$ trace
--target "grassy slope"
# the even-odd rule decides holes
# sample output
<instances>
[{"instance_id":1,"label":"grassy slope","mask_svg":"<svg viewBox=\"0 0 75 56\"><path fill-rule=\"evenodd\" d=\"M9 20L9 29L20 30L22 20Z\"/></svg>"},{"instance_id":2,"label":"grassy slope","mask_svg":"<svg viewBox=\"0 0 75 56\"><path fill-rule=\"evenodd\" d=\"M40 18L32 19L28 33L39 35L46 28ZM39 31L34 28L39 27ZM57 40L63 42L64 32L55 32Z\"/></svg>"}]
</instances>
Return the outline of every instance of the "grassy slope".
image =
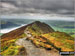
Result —
<instances>
[{"instance_id":1,"label":"grassy slope","mask_svg":"<svg viewBox=\"0 0 75 56\"><path fill-rule=\"evenodd\" d=\"M56 47L59 48L61 48L61 51L74 51L74 38L73 38L70 36L64 33L60 32L56 32L52 33L46 34L41 35L44 37Z\"/></svg>"},{"instance_id":2,"label":"grassy slope","mask_svg":"<svg viewBox=\"0 0 75 56\"><path fill-rule=\"evenodd\" d=\"M15 45L15 43L19 38L22 38L26 36L25 34L22 34L22 35L18 36L18 38L15 38L7 41L4 41L4 39L1 39L1 45L2 47L1 47L1 53L0 53L1 55L18 55L19 54L19 52L25 51L25 50L20 51L20 49L25 48L23 46L17 46L17 45ZM4 41L4 42L3 42Z\"/></svg>"},{"instance_id":3,"label":"grassy slope","mask_svg":"<svg viewBox=\"0 0 75 56\"><path fill-rule=\"evenodd\" d=\"M60 49L61 48L61 51L74 51L74 38L70 36L69 34L63 32L52 32L52 33L46 33L46 34L42 34L40 33L40 29L39 28L35 30L39 30L38 32L35 32L32 28L29 28L29 31L32 33L33 36L35 36L35 38L34 39L29 39L32 40L33 42L36 46L41 46L45 48L48 48L46 45L49 45L49 47L53 45L55 48ZM45 39L46 43L43 42ZM42 36L43 38L41 39L41 37L40 36ZM42 41L40 42L40 41ZM35 27L34 27L35 28ZM39 33L39 34L38 33ZM42 40L43 39L43 40Z\"/></svg>"}]
</instances>

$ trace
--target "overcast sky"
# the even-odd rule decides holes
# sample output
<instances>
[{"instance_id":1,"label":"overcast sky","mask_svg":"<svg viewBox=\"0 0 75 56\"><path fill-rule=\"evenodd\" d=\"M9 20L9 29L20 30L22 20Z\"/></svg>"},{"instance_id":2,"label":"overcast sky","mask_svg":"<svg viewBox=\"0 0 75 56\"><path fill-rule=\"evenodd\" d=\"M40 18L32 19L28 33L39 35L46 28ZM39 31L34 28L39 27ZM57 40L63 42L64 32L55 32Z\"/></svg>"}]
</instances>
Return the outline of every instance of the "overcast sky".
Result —
<instances>
[{"instance_id":1,"label":"overcast sky","mask_svg":"<svg viewBox=\"0 0 75 56\"><path fill-rule=\"evenodd\" d=\"M55 14L68 15L73 15L74 13L74 4L75 0L1 0L0 7L1 10L0 10L2 14L8 14L6 13L11 14L15 13L13 14L17 13L16 14L31 13L36 13L49 14Z\"/></svg>"}]
</instances>

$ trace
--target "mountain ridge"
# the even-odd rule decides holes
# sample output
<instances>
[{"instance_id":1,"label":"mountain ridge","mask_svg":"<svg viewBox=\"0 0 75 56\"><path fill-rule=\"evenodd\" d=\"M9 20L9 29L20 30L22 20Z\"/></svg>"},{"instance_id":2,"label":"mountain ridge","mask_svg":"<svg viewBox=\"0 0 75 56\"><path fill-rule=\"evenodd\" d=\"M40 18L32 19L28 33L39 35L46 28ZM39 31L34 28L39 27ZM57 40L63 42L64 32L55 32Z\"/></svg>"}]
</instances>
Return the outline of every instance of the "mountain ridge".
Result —
<instances>
[{"instance_id":1,"label":"mountain ridge","mask_svg":"<svg viewBox=\"0 0 75 56\"><path fill-rule=\"evenodd\" d=\"M5 35L9 34L8 35L12 34L16 32L18 33L17 31L22 31L22 32L19 32L21 33L25 33L23 31L26 29L27 26L30 26L36 23L38 26L39 21L35 21L35 22L29 24L19 28L10 32L8 33L10 34L7 33L3 35L2 34L2 38L6 38L3 36ZM12 38L14 36L13 34ZM41 23L40 21L40 23L39 26ZM53 28L52 30L54 31ZM46 25L47 25L47 24L46 23ZM16 34L15 33L15 35L16 35Z\"/></svg>"},{"instance_id":2,"label":"mountain ridge","mask_svg":"<svg viewBox=\"0 0 75 56\"><path fill-rule=\"evenodd\" d=\"M23 41L27 41L27 42L30 41L33 44L33 43L36 48L43 48L46 49L47 51L49 50L49 51L52 51L52 54L54 52L60 55L59 56L61 55L59 53L60 51L74 51L74 45L73 44L74 43L74 39L69 35L67 33L64 33L64 32L59 32L59 31L56 32L56 31L54 31L54 29L53 29L45 23L44 22L36 21L25 26L23 26L15 30L14 30L8 33L4 34L1 36L1 45L2 47L1 47L2 53L1 53L2 55L10 55L12 52L14 52L15 50L14 49L15 49L15 46L17 49L16 51L18 51L16 54L15 53L13 55L18 55L18 52L20 52L21 53L22 52L22 56L26 50L24 48L25 48L25 45L24 44L22 45L20 41L17 41L19 40L22 39L21 41L23 40ZM12 47L14 48L12 50L14 50L14 51L11 51L11 53L9 52L11 50ZM20 49L22 49L23 48L24 50L21 51ZM19 42L17 44L14 43ZM25 38L25 40L23 38ZM62 47L62 45L64 46ZM5 53L7 51L7 53ZM18 45L18 47L17 46ZM29 50L27 49L27 50ZM34 50L34 51L36 51ZM28 45L29 46L29 45ZM24 51L24 52L23 52ZM50 55L49 56L50 56Z\"/></svg>"}]
</instances>

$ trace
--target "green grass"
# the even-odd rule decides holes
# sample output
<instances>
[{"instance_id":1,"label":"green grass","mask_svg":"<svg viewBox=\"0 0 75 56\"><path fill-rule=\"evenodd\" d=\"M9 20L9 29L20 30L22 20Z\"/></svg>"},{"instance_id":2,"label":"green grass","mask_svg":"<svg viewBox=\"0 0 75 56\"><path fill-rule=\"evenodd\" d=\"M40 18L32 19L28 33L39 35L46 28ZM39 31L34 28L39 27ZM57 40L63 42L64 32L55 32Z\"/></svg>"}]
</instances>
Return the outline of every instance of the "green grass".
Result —
<instances>
[{"instance_id":1,"label":"green grass","mask_svg":"<svg viewBox=\"0 0 75 56\"><path fill-rule=\"evenodd\" d=\"M0 33L0 36L4 34L2 33Z\"/></svg>"},{"instance_id":2,"label":"green grass","mask_svg":"<svg viewBox=\"0 0 75 56\"><path fill-rule=\"evenodd\" d=\"M61 28L53 26L51 27L56 31L64 32L67 33L73 37L75 36L74 34L69 34L71 33L75 33L75 29L71 29L65 28Z\"/></svg>"},{"instance_id":3,"label":"green grass","mask_svg":"<svg viewBox=\"0 0 75 56\"><path fill-rule=\"evenodd\" d=\"M9 49L7 49L2 53L0 54L3 55L17 55L19 51L19 48L22 46L15 46L17 45L14 46L12 45L7 48Z\"/></svg>"},{"instance_id":4,"label":"green grass","mask_svg":"<svg viewBox=\"0 0 75 56\"><path fill-rule=\"evenodd\" d=\"M9 40L2 43L1 44L2 48L1 46L1 55L17 55L19 52L20 50L18 49L23 47L21 46L19 46L14 43L17 41L17 40L26 36L26 34L23 34L19 36L14 39Z\"/></svg>"}]
</instances>

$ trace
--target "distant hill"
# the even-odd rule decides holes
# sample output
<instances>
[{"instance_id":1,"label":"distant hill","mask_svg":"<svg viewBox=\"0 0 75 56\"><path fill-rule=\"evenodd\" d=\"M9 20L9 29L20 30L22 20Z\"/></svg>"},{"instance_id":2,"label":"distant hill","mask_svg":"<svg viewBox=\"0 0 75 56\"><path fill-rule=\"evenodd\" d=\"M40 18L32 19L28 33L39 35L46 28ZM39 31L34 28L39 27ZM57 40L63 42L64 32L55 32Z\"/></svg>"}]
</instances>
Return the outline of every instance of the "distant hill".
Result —
<instances>
[{"instance_id":1,"label":"distant hill","mask_svg":"<svg viewBox=\"0 0 75 56\"><path fill-rule=\"evenodd\" d=\"M0 25L1 27L1 29L10 28L18 26L21 26L12 22L6 21L1 21Z\"/></svg>"},{"instance_id":2,"label":"distant hill","mask_svg":"<svg viewBox=\"0 0 75 56\"><path fill-rule=\"evenodd\" d=\"M8 33L2 35L1 38L1 47L2 45L1 50L1 55L29 55L25 53L28 52L29 52L34 53L33 52L32 52L34 50L35 52L34 55L37 53L38 53L38 55L44 56L50 53L54 55L52 56L55 56L56 53L57 56L62 56L58 53L61 51L74 51L74 38L73 38L69 35L66 33L57 31L53 31L55 30L50 26L43 22L37 21L34 22L29 24L25 26L19 28ZM37 50L37 47L41 49L38 50L42 51L41 48L43 48L47 50L43 50L48 53L43 55L42 52L35 51L35 50L36 48ZM30 48L34 48L34 49L32 49L32 51L26 47L28 46L31 45L31 47ZM50 52L48 52L49 49ZM35 47L33 47L34 45ZM53 54L54 52L55 54ZM30 55L32 55L33 56L33 54ZM48 56L50 56L49 54ZM26 44L27 43L29 44ZM18 52L15 52L16 51Z\"/></svg>"}]
</instances>

